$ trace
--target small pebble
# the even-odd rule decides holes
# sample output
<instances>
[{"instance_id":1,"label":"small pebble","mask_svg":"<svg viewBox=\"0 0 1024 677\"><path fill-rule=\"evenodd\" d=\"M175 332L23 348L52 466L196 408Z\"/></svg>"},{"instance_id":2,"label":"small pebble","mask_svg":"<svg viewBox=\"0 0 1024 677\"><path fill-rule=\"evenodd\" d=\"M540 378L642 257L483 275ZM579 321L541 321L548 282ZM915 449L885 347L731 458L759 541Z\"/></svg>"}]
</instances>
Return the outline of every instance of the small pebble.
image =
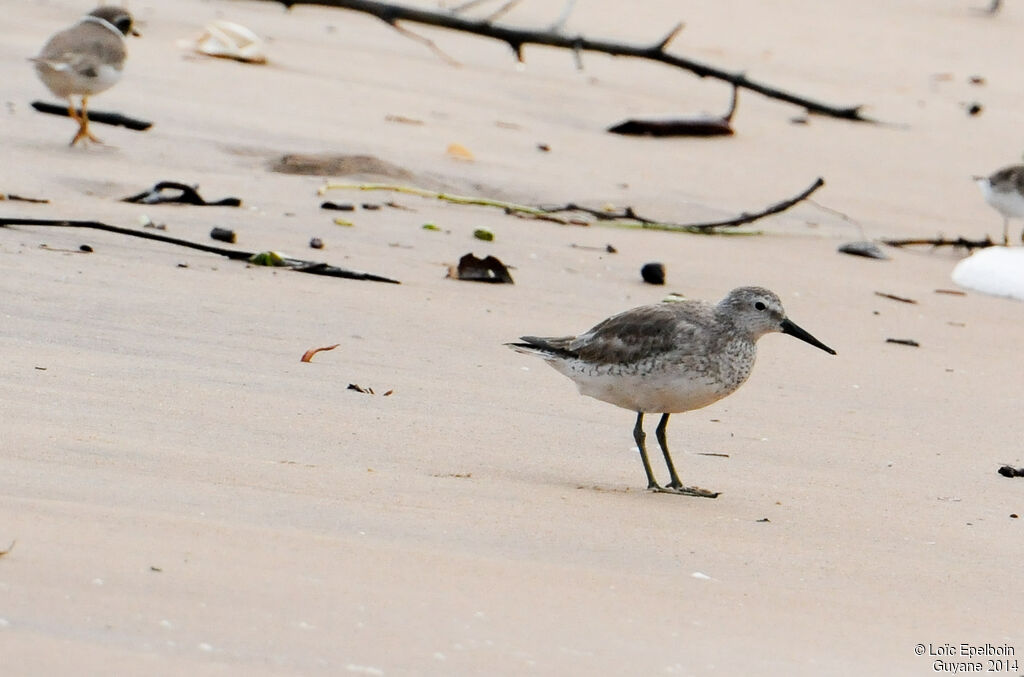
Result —
<instances>
[{"instance_id":1,"label":"small pebble","mask_svg":"<svg viewBox=\"0 0 1024 677\"><path fill-rule=\"evenodd\" d=\"M494 234L490 230L483 228L479 228L474 230L473 235L476 239L490 242L494 240Z\"/></svg>"},{"instance_id":2,"label":"small pebble","mask_svg":"<svg viewBox=\"0 0 1024 677\"><path fill-rule=\"evenodd\" d=\"M656 285L665 285L665 268L662 263L652 262L644 265L641 270L641 275L645 283Z\"/></svg>"},{"instance_id":3,"label":"small pebble","mask_svg":"<svg viewBox=\"0 0 1024 677\"><path fill-rule=\"evenodd\" d=\"M324 201L319 208L327 210L350 211L354 211L355 207L352 203L337 203L329 201Z\"/></svg>"},{"instance_id":4,"label":"small pebble","mask_svg":"<svg viewBox=\"0 0 1024 677\"><path fill-rule=\"evenodd\" d=\"M317 237L312 237L309 243L309 247L316 249L323 249L324 244L321 238Z\"/></svg>"},{"instance_id":5,"label":"small pebble","mask_svg":"<svg viewBox=\"0 0 1024 677\"><path fill-rule=\"evenodd\" d=\"M81 251L87 253L91 253L94 251L92 247L88 244L84 244L79 247L80 252Z\"/></svg>"},{"instance_id":6,"label":"small pebble","mask_svg":"<svg viewBox=\"0 0 1024 677\"><path fill-rule=\"evenodd\" d=\"M236 243L237 239L236 233L232 230L218 227L214 227L210 232L210 236L212 239L229 243Z\"/></svg>"},{"instance_id":7,"label":"small pebble","mask_svg":"<svg viewBox=\"0 0 1024 677\"><path fill-rule=\"evenodd\" d=\"M888 260L889 258L875 243L863 241L846 243L839 246L837 252L858 256L883 260Z\"/></svg>"}]
</instances>

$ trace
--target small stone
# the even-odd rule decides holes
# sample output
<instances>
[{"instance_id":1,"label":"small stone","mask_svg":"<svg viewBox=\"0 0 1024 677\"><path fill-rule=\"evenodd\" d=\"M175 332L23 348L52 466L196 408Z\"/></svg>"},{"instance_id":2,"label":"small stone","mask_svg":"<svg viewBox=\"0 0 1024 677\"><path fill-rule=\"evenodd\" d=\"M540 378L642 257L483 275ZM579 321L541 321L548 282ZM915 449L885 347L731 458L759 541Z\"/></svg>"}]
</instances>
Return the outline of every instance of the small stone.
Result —
<instances>
[{"instance_id":1,"label":"small stone","mask_svg":"<svg viewBox=\"0 0 1024 677\"><path fill-rule=\"evenodd\" d=\"M665 285L665 268L662 263L652 262L644 265L641 270L641 276L646 283L656 285Z\"/></svg>"}]
</instances>

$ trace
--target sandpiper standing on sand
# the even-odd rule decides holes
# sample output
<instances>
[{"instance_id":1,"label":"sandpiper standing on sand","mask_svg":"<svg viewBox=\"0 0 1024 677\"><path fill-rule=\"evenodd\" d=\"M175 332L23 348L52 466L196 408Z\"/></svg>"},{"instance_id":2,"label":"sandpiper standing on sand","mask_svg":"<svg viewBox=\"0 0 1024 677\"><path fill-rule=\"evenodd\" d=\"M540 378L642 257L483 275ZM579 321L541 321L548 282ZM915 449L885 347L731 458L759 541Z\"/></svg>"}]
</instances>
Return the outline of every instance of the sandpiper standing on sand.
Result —
<instances>
[{"instance_id":1,"label":"sandpiper standing on sand","mask_svg":"<svg viewBox=\"0 0 1024 677\"><path fill-rule=\"evenodd\" d=\"M1009 245L1008 228L1009 218L1024 218L1024 165L1012 165L999 170L988 177L980 176L972 177L978 185L987 203L995 209L1003 216L1004 226L1003 245ZM1021 239L1024 240L1024 232Z\"/></svg>"},{"instance_id":2,"label":"sandpiper standing on sand","mask_svg":"<svg viewBox=\"0 0 1024 677\"><path fill-rule=\"evenodd\" d=\"M130 34L137 36L130 13L121 7L101 6L85 16L74 26L54 34L44 46L38 56L31 59L40 78L53 94L67 100L69 116L79 124L79 130L70 142L72 146L85 139L101 143L89 130L87 110L88 98L113 86L121 78L126 52L123 37ZM77 112L72 98L75 94L81 97L81 113Z\"/></svg>"},{"instance_id":3,"label":"sandpiper standing on sand","mask_svg":"<svg viewBox=\"0 0 1024 677\"><path fill-rule=\"evenodd\" d=\"M757 339L770 332L784 332L834 355L834 351L787 318L779 298L772 291L758 287L735 288L719 304L690 300L641 306L610 317L578 336L543 338L524 335L519 342L506 344L516 351L539 356L576 383L580 393L638 413L633 432L651 491L710 497L719 495L701 488L684 486L678 477L667 447L665 434L669 415L705 407L736 391L748 378L755 360ZM656 434L671 478L664 488L655 480L647 455L642 421L645 413L662 413Z\"/></svg>"}]
</instances>

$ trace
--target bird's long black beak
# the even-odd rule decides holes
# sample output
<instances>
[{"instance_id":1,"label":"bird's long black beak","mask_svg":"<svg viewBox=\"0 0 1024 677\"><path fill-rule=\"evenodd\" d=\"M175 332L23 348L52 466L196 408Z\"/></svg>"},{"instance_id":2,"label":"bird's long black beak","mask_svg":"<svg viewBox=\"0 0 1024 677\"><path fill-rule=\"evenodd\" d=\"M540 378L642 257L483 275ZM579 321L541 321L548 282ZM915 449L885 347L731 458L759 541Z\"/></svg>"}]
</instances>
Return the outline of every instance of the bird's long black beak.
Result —
<instances>
[{"instance_id":1,"label":"bird's long black beak","mask_svg":"<svg viewBox=\"0 0 1024 677\"><path fill-rule=\"evenodd\" d=\"M790 335L806 342L832 355L837 355L836 351L825 345L809 333L788 319L784 319L781 324L781 329L782 333Z\"/></svg>"}]
</instances>

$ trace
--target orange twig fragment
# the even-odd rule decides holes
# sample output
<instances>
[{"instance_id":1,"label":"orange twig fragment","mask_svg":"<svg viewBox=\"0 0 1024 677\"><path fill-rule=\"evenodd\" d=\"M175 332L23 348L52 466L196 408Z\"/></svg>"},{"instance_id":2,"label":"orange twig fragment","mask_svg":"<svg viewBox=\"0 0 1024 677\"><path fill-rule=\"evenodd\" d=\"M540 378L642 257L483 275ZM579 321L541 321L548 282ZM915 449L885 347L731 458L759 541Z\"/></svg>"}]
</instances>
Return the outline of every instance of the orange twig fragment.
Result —
<instances>
[{"instance_id":1,"label":"orange twig fragment","mask_svg":"<svg viewBox=\"0 0 1024 677\"><path fill-rule=\"evenodd\" d=\"M301 359L302 362L311 362L313 355L319 352L332 350L338 347L341 344L334 344L329 346L317 348L310 349L306 351L303 355Z\"/></svg>"}]
</instances>

